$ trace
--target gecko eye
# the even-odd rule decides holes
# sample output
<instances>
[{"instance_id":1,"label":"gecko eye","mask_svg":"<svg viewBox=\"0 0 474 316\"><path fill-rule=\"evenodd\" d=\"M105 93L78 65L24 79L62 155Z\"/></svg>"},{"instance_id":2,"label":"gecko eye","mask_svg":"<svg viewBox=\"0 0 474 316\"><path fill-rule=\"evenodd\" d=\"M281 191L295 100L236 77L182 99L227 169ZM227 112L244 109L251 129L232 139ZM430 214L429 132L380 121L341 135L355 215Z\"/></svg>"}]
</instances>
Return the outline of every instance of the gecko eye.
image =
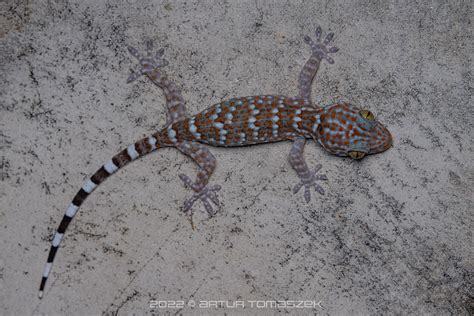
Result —
<instances>
[{"instance_id":1,"label":"gecko eye","mask_svg":"<svg viewBox=\"0 0 474 316\"><path fill-rule=\"evenodd\" d=\"M374 121L375 119L375 117L371 111L367 110L361 110L359 113L361 116L370 121Z\"/></svg>"},{"instance_id":2,"label":"gecko eye","mask_svg":"<svg viewBox=\"0 0 474 316\"><path fill-rule=\"evenodd\" d=\"M365 152L357 151L350 151L348 154L352 159L359 160L363 158L366 154Z\"/></svg>"}]
</instances>

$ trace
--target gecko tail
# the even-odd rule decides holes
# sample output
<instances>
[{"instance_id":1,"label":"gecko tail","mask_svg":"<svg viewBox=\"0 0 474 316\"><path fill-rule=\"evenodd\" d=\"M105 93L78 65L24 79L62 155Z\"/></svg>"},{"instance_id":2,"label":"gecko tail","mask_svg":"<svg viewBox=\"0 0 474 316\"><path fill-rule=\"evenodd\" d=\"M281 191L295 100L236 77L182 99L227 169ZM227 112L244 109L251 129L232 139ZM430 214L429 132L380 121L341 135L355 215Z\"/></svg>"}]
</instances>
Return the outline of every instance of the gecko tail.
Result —
<instances>
[{"instance_id":1,"label":"gecko tail","mask_svg":"<svg viewBox=\"0 0 474 316\"><path fill-rule=\"evenodd\" d=\"M44 269L39 289L38 296L40 300L43 297L45 285L52 269L53 262L62 239L69 224L88 195L101 183L107 178L121 168L130 162L151 152L163 146L157 142L156 133L154 135L143 139L131 145L116 155L99 169L95 173L92 177L88 179L77 193L68 207L61 221L59 226L54 235L48 257Z\"/></svg>"}]
</instances>

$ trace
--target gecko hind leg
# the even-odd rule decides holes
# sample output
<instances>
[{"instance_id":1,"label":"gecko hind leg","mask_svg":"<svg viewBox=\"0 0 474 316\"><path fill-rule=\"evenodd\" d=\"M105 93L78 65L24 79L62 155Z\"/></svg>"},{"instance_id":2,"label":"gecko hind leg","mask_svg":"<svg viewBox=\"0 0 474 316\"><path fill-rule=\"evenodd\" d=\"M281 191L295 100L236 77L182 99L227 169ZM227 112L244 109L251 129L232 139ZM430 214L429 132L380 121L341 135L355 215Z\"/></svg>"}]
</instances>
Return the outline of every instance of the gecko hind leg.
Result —
<instances>
[{"instance_id":1,"label":"gecko hind leg","mask_svg":"<svg viewBox=\"0 0 474 316\"><path fill-rule=\"evenodd\" d=\"M172 80L170 80L162 69L164 66L168 65L168 61L163 58L164 50L163 48L154 53L153 48L153 43L149 40L146 44L146 54L142 55L138 50L132 47L128 47L129 52L140 62L141 68L137 71L132 71L127 80L128 83L138 79L140 76L145 75L155 84L162 89L166 99L166 104L168 111L167 121L166 126L185 119L189 117L185 106L185 102L180 89Z\"/></svg>"},{"instance_id":2,"label":"gecko hind leg","mask_svg":"<svg viewBox=\"0 0 474 316\"><path fill-rule=\"evenodd\" d=\"M296 172L301 181L292 189L294 194L298 193L303 186L305 188L304 197L306 202L310 202L311 198L311 188L313 188L319 193L323 195L325 194L324 189L319 185L315 182L320 180L324 181L328 179L326 175L318 175L317 173L321 170L322 166L321 164L318 164L312 172L309 168L306 163L303 155L303 151L306 140L303 138L297 138L293 143L289 156L289 161L291 165Z\"/></svg>"},{"instance_id":3,"label":"gecko hind leg","mask_svg":"<svg viewBox=\"0 0 474 316\"><path fill-rule=\"evenodd\" d=\"M217 192L222 188L218 185L209 186L208 183L209 179L216 167L216 158L211 154L207 148L200 144L195 142L189 142L185 141L177 145L177 147L180 151L194 160L198 164L199 168L195 183L191 179L191 178L183 174L179 174L180 179L183 181L185 185L193 189L194 193L191 198L185 201L184 206L184 211L192 217L194 203L199 200L202 201L207 212L210 217L214 216L217 212L210 202L214 203L219 209L220 203L217 196Z\"/></svg>"},{"instance_id":4,"label":"gecko hind leg","mask_svg":"<svg viewBox=\"0 0 474 316\"><path fill-rule=\"evenodd\" d=\"M127 80L127 84L137 79L141 76L151 72L157 68L162 68L169 64L168 61L163 58L164 52L164 48L159 49L154 55L153 52L153 43L150 39L146 43L146 55L142 55L135 47L128 46L128 50L132 56L133 56L139 61L141 68L135 71L132 71L130 75Z\"/></svg>"}]
</instances>

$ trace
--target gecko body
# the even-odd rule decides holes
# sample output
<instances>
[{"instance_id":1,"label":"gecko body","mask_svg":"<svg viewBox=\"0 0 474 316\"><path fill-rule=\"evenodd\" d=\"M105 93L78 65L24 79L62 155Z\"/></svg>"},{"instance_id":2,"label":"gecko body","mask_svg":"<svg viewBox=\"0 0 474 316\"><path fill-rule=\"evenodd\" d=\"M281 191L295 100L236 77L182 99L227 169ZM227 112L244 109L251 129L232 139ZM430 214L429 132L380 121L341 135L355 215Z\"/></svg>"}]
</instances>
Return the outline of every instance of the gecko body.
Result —
<instances>
[{"instance_id":1,"label":"gecko body","mask_svg":"<svg viewBox=\"0 0 474 316\"><path fill-rule=\"evenodd\" d=\"M205 145L217 147L236 147L283 141L293 141L288 160L300 179L293 189L295 194L304 186L304 198L308 203L311 198L311 188L324 195L324 190L317 182L328 178L318 173L322 165L318 165L312 170L308 167L303 156L303 150L307 139L313 139L331 154L359 159L367 155L386 151L392 144L392 135L375 117L370 111L342 102L324 107L317 106L312 103L310 93L311 84L323 59L332 64L334 60L328 55L335 52L337 48L328 46L334 35L330 32L322 42L321 37L321 28L317 27L315 42L307 36L303 39L311 46L312 53L300 73L298 83L298 94L294 97L275 95L263 95L234 98L220 102L193 116L187 113L180 90L163 72L163 68L168 62L162 58L163 49L154 54L151 43L147 43L147 54L142 56L136 49L129 47L130 53L139 60L141 66L140 70L131 74L127 81L131 82L144 75L164 91L168 112L168 119L166 127L142 139L123 150L107 162L88 179L72 200L65 213L54 236L41 281L39 294L41 298L58 249L66 230L74 216L89 194L108 177L124 166L144 155L163 147L174 147L194 160L199 165L195 182L188 175L180 174L180 179L195 192L184 204L184 211L191 215L196 201L201 201L210 216L216 214L211 202L220 205L217 194L221 187L217 185L209 185L209 180L216 166L216 160Z\"/></svg>"}]
</instances>

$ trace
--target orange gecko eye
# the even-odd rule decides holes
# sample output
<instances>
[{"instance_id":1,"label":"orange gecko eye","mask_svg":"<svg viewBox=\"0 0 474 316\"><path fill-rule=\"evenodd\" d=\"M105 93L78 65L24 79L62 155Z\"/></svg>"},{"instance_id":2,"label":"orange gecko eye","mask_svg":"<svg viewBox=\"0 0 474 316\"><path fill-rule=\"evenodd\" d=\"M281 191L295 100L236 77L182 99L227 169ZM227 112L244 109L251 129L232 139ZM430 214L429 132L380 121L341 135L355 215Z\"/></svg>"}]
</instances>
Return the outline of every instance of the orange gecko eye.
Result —
<instances>
[{"instance_id":1,"label":"orange gecko eye","mask_svg":"<svg viewBox=\"0 0 474 316\"><path fill-rule=\"evenodd\" d=\"M361 116L370 121L374 121L375 120L375 116L374 115L371 111L367 110L361 110L359 113Z\"/></svg>"},{"instance_id":2,"label":"orange gecko eye","mask_svg":"<svg viewBox=\"0 0 474 316\"><path fill-rule=\"evenodd\" d=\"M366 154L365 152L357 151L350 151L348 154L352 159L359 160L363 158Z\"/></svg>"}]
</instances>

